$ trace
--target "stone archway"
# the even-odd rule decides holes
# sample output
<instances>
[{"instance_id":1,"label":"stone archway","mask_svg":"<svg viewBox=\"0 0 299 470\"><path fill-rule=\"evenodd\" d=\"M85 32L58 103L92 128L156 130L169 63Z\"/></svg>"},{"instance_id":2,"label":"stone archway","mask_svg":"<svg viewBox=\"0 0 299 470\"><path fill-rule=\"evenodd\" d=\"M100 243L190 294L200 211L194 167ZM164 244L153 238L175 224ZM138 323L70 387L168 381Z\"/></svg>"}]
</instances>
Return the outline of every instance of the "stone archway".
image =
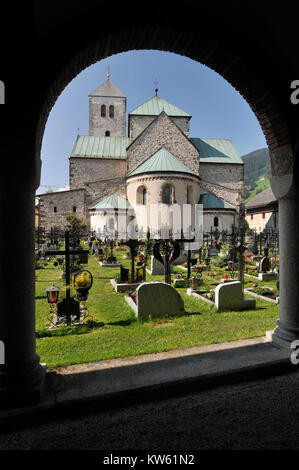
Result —
<instances>
[{"instance_id":1,"label":"stone archway","mask_svg":"<svg viewBox=\"0 0 299 470\"><path fill-rule=\"evenodd\" d=\"M25 152L28 159L14 175L14 195L16 212L25 240L18 249L18 269L13 270L19 286L17 296L11 288L9 301L5 302L0 321L0 339L5 345L6 364L0 367L0 394L7 403L37 401L41 396L43 375L35 349L34 308L34 246L33 242L34 224L34 192L39 185L40 171L40 151L43 134L48 115L57 98L70 81L85 68L97 61L116 53L136 49L157 49L184 55L213 69L225 78L245 99L255 114L265 135L270 151L273 179L273 191L280 200L281 261L281 310L280 323L276 332L277 343L289 345L292 339L299 338L299 307L298 270L291 267L287 260L288 249L292 248L292 259L299 263L299 252L294 235L299 227L299 220L296 214L296 200L297 190L293 183L294 155L298 138L293 110L289 109L288 89L284 77L280 73L279 61L275 62L266 35L258 38L263 47L259 49L252 47L257 41L253 33L256 14L244 6L241 13L245 27L244 33L240 32L237 21L234 25L227 5L215 8L198 6L198 2L190 0L183 9L181 3L166 1L160 5L158 14L143 13L152 4L145 2L141 11L133 1L129 8L119 0L111 0L104 5L95 6L95 2L76 0L77 9L68 10L67 2L52 1L50 8L46 1L36 7L36 12L38 51L30 46L27 65L35 71L34 83L36 87L33 110L30 108L31 96L22 95L22 102L30 112L30 120L22 107L18 109L28 132L22 131L22 139L17 148ZM6 181L3 187L2 216L7 218L8 186ZM261 6L260 17L268 18L268 8ZM102 22L99 29L99 18L114 20ZM3 249L3 259L10 259ZM205 21L198 22L198 18L204 16Z\"/></svg>"}]
</instances>

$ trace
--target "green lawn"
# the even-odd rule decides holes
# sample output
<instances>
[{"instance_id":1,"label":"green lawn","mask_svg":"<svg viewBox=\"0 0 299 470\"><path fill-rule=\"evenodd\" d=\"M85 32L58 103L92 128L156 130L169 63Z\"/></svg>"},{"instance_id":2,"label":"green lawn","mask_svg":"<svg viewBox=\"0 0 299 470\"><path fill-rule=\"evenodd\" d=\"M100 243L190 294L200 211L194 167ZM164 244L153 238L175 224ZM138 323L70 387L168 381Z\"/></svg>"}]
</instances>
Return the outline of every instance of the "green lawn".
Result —
<instances>
[{"instance_id":1,"label":"green lawn","mask_svg":"<svg viewBox=\"0 0 299 470\"><path fill-rule=\"evenodd\" d=\"M97 362L102 360L164 351L261 336L275 327L279 314L279 305L257 299L257 309L244 312L226 312L218 313L214 307L196 298L187 296L186 289L178 289L184 301L186 314L178 318L167 318L141 323L137 321L133 312L123 298L125 294L115 293L109 279L119 272L119 268L101 268L95 256L90 255L86 268L92 272L95 280L87 302L88 311L93 318L92 325L58 328L51 331L44 329L48 322L49 308L46 298L45 289L53 283L64 287L64 281L61 277L61 267L54 267L51 260L44 269L36 270L36 313L37 351L42 362L46 363L49 369L78 363ZM210 274L203 274L204 285L213 288L219 283L219 279L225 271L213 266ZM124 266L129 266L129 260L123 258L125 251L115 251ZM146 280L163 280L163 276L148 276ZM254 280L247 278L245 287L251 286ZM215 270L217 274L216 278L211 275ZM174 271L180 271L176 266Z\"/></svg>"}]
</instances>

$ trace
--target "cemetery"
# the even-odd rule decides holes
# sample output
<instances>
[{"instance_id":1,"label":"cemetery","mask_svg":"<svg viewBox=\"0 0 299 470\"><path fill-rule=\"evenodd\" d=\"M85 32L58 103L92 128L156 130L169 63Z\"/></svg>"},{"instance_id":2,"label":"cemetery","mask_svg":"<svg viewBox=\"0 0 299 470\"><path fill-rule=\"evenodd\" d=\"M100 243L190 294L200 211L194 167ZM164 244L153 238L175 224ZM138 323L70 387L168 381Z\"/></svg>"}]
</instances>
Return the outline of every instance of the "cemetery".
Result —
<instances>
[{"instance_id":1,"label":"cemetery","mask_svg":"<svg viewBox=\"0 0 299 470\"><path fill-rule=\"evenodd\" d=\"M182 255L178 241L141 239L135 240L111 240L100 238L89 232L77 232L77 240L70 243L67 234L63 233L51 240L48 234L39 233L36 252L38 263L44 263L42 269L36 269L36 332L38 353L48 368L156 352L260 336L274 328L279 315L279 284L276 279L252 278L247 272L261 267L269 273L279 274L279 261L278 252L273 250L270 237L261 243L261 254L255 255L254 234L245 241L238 232L220 234L215 231L205 234L202 247L196 251L186 250Z\"/></svg>"}]
</instances>

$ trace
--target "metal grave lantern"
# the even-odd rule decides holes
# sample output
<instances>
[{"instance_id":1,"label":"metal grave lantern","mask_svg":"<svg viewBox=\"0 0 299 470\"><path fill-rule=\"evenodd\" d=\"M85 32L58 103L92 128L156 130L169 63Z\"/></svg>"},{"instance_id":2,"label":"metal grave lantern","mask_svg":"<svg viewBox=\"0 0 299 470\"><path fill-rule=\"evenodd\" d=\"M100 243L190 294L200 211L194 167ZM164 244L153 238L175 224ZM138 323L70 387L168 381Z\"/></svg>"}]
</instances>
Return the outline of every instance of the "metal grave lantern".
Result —
<instances>
[{"instance_id":1,"label":"metal grave lantern","mask_svg":"<svg viewBox=\"0 0 299 470\"><path fill-rule=\"evenodd\" d=\"M61 288L58 286L53 285L47 288L46 289L47 299L48 303L53 304L58 302L59 294Z\"/></svg>"},{"instance_id":2,"label":"metal grave lantern","mask_svg":"<svg viewBox=\"0 0 299 470\"><path fill-rule=\"evenodd\" d=\"M79 301L83 301L87 300L88 296L89 290L92 286L93 282L93 277L91 273L87 270L81 270L76 273L76 274L74 278L74 289L75 287L77 293L77 297Z\"/></svg>"}]
</instances>

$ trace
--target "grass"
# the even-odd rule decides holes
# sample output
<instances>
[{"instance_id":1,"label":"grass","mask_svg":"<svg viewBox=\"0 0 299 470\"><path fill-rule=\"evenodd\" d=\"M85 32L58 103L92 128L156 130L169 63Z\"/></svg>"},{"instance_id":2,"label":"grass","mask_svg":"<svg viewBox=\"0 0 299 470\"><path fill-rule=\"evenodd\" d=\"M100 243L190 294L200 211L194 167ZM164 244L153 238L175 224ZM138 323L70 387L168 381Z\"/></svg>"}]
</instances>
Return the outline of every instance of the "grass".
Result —
<instances>
[{"instance_id":1,"label":"grass","mask_svg":"<svg viewBox=\"0 0 299 470\"><path fill-rule=\"evenodd\" d=\"M250 192L249 196L246 198L245 203L249 202L254 196L260 192L270 187L270 181L268 178L264 177L257 180L255 186Z\"/></svg>"},{"instance_id":2,"label":"grass","mask_svg":"<svg viewBox=\"0 0 299 470\"><path fill-rule=\"evenodd\" d=\"M138 322L133 312L123 298L127 294L115 293L109 281L118 272L120 268L101 268L96 257L90 255L87 269L93 273L94 281L87 303L88 310L94 321L85 325L62 327L51 330L46 329L49 307L44 290L53 283L64 288L64 281L61 277L61 267L54 267L51 260L44 269L36 271L36 321L37 351L42 362L46 363L49 369L73 364L91 362L136 355L161 352L173 349L184 348L262 336L266 331L274 328L279 315L279 306L257 298L257 309L244 312L224 312L218 313L214 306L209 305L198 299L187 295L186 289L178 289L184 301L186 314L180 317L157 319L144 323ZM213 266L211 273L203 273L204 286L216 287L224 271L216 267L217 278L210 275L214 270ZM129 267L130 261L124 258L124 250L114 252L125 267ZM148 276L147 280L163 280L163 276ZM252 286L252 280L246 280L245 287ZM176 266L174 272L181 271ZM256 281L260 285L262 281Z\"/></svg>"}]
</instances>

